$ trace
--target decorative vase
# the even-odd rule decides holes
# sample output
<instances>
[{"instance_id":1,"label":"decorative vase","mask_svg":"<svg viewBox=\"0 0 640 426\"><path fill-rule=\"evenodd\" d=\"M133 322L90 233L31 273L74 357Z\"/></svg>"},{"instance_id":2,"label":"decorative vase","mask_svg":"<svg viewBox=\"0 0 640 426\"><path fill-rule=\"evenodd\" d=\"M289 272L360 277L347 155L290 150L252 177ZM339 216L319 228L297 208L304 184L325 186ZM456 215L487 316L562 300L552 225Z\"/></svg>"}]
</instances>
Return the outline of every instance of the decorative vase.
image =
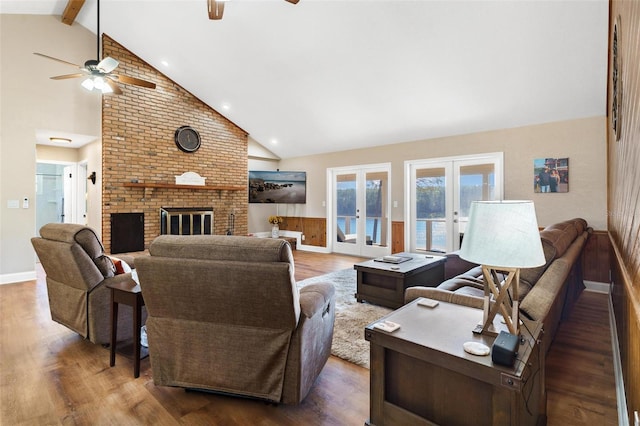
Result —
<instances>
[{"instance_id":1,"label":"decorative vase","mask_svg":"<svg viewBox=\"0 0 640 426\"><path fill-rule=\"evenodd\" d=\"M279 225L277 224L273 224L272 226L271 237L274 238L279 238Z\"/></svg>"}]
</instances>

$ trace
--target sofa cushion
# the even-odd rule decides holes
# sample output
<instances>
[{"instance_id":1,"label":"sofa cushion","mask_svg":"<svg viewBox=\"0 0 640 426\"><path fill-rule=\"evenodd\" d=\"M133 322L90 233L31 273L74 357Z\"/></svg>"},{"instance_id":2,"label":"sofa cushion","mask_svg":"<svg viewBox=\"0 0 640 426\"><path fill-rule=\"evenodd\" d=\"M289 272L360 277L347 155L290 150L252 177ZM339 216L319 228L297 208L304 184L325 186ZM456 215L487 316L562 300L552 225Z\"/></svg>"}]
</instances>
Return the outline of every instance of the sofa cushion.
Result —
<instances>
[{"instance_id":1,"label":"sofa cushion","mask_svg":"<svg viewBox=\"0 0 640 426\"><path fill-rule=\"evenodd\" d=\"M481 265L477 267L473 268L465 273L451 279L447 280L436 287L441 290L451 291L457 294L484 297L484 278ZM522 269L518 292L520 302L528 294L532 287L532 284L522 278ZM501 272L498 272L498 280L504 280L507 275ZM543 270L540 274L541 274L545 271Z\"/></svg>"},{"instance_id":2,"label":"sofa cushion","mask_svg":"<svg viewBox=\"0 0 640 426\"><path fill-rule=\"evenodd\" d=\"M478 288L470 286L463 286L454 291L455 294L460 295L466 295L483 298L484 296L484 291L482 288Z\"/></svg>"},{"instance_id":3,"label":"sofa cushion","mask_svg":"<svg viewBox=\"0 0 640 426\"><path fill-rule=\"evenodd\" d=\"M521 283L526 283L530 289L537 282L540 277L556 257L556 249L552 242L544 238L541 238L542 247L545 259L545 264L541 266L533 268L522 268L520 271L520 279Z\"/></svg>"},{"instance_id":4,"label":"sofa cushion","mask_svg":"<svg viewBox=\"0 0 640 426\"><path fill-rule=\"evenodd\" d=\"M541 232L541 239L546 240L554 246L556 252L555 254L555 258L559 258L564 255L564 254L568 248L577 236L577 232L573 226L565 230L557 229L546 229Z\"/></svg>"}]
</instances>

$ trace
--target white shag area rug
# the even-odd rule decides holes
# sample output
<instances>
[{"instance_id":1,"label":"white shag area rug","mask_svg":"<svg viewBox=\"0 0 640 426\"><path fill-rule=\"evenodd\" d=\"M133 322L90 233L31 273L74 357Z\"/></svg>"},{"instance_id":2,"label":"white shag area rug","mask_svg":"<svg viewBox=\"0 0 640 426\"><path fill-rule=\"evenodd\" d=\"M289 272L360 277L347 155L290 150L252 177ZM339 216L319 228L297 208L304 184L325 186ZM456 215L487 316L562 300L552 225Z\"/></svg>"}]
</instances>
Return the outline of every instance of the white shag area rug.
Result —
<instances>
[{"instance_id":1,"label":"white shag area rug","mask_svg":"<svg viewBox=\"0 0 640 426\"><path fill-rule=\"evenodd\" d=\"M355 296L356 290L357 272L353 269L346 269L303 280L297 283L299 289L309 284L323 282L328 282L334 285L336 292L335 296L336 302L336 315L332 345L332 355L339 357L353 363L369 368L369 342L364 339L364 327L389 313L393 309L366 303L357 302Z\"/></svg>"}]
</instances>

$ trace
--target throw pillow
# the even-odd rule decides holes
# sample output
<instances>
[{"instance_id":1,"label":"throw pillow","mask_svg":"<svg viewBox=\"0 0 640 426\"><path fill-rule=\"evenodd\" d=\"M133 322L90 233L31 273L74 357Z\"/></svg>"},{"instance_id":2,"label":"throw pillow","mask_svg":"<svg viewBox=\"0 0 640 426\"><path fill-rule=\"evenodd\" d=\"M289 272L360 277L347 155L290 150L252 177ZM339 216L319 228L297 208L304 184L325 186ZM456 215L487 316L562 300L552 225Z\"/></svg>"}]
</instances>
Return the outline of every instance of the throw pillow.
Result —
<instances>
[{"instance_id":1,"label":"throw pillow","mask_svg":"<svg viewBox=\"0 0 640 426\"><path fill-rule=\"evenodd\" d=\"M130 272L132 271L132 268L123 260L113 256L109 256L112 261L114 264L115 270L115 274L117 275Z\"/></svg>"},{"instance_id":2,"label":"throw pillow","mask_svg":"<svg viewBox=\"0 0 640 426\"><path fill-rule=\"evenodd\" d=\"M109 257L105 255L101 255L93 259L94 262L104 277L107 278L115 276L116 272L116 268L113 261Z\"/></svg>"}]
</instances>

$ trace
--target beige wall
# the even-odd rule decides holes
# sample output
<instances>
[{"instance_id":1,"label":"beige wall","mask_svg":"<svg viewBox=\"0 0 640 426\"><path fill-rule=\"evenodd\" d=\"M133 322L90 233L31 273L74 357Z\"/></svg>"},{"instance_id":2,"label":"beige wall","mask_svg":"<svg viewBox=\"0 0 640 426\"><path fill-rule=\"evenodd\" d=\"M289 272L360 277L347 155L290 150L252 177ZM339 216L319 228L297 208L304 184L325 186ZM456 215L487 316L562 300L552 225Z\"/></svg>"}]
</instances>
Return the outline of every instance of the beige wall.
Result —
<instances>
[{"instance_id":1,"label":"beige wall","mask_svg":"<svg viewBox=\"0 0 640 426\"><path fill-rule=\"evenodd\" d=\"M75 72L73 67L35 56L32 52L39 52L78 64L96 56L95 36L79 25L68 26L60 23L59 17L32 15L11 15L1 14L0 19L0 61L2 65L0 77L0 185L0 283L26 279L33 275L35 256L29 239L35 235L35 208L23 209L7 209L7 201L27 197L35 201L35 165L36 161L35 134L37 129L47 129L70 133L90 135L100 133L100 98L82 89L77 80L55 81L48 77Z\"/></svg>"},{"instance_id":2,"label":"beige wall","mask_svg":"<svg viewBox=\"0 0 640 426\"><path fill-rule=\"evenodd\" d=\"M605 230L607 225L606 204L606 144L605 117L589 118L516 128L405 143L282 160L279 165L280 170L306 170L308 182L307 205L282 206L279 213L287 216L326 217L326 208L321 205L327 199L326 168L391 162L392 168L392 200L398 201L398 208L392 208L392 221L404 221L404 162L408 160L435 158L479 153L504 152L505 199L530 199L535 202L539 224L543 226L571 217L584 217L594 229ZM533 159L547 157L569 158L570 180L569 193L539 194L533 193Z\"/></svg>"},{"instance_id":3,"label":"beige wall","mask_svg":"<svg viewBox=\"0 0 640 426\"><path fill-rule=\"evenodd\" d=\"M87 166L87 175L94 171L96 172L96 180L95 185L90 182L87 185L87 210L86 225L94 229L101 239L102 207L102 156L101 152L102 146L101 140L97 140L78 149L78 162L86 162Z\"/></svg>"}]
</instances>

